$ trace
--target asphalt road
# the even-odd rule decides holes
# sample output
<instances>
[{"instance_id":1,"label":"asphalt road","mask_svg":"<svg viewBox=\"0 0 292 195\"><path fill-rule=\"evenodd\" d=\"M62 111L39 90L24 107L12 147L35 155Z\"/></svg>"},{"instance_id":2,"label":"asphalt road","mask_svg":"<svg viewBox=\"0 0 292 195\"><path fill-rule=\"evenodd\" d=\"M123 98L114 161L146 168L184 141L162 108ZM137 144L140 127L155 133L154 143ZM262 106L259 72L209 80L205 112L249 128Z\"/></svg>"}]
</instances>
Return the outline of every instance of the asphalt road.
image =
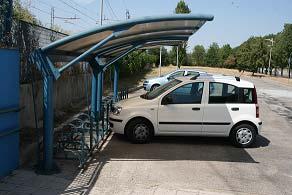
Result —
<instances>
[{"instance_id":1,"label":"asphalt road","mask_svg":"<svg viewBox=\"0 0 292 195\"><path fill-rule=\"evenodd\" d=\"M252 148L244 149L236 148L230 145L227 139L221 138L175 137L158 137L152 143L144 145L134 145L126 141L122 136L114 135L101 153L100 160L104 165L95 184L91 190L91 193L112 194L118 193L125 194L205 194L211 194L215 193L224 194L292 194L292 88L272 81L259 78L245 78L253 81L257 87L260 107L260 114L263 121L262 135L257 138L257 143Z\"/></svg>"},{"instance_id":2,"label":"asphalt road","mask_svg":"<svg viewBox=\"0 0 292 195\"><path fill-rule=\"evenodd\" d=\"M108 139L103 148L88 165L84 171L76 169L78 161L56 160L61 169L61 173L48 176L35 174L31 168L20 168L4 179L0 180L0 194L51 194L95 194L150 194L161 195L181 194L214 195L232 194L245 195L249 194L264 195L271 195L292 194L292 88L263 78L247 78L256 84L259 98L260 110L260 115L263 121L262 135L257 138L257 142L252 148L244 149L234 148L226 138L174 137L157 137L152 143L143 145L134 145L125 140L123 136L114 135Z\"/></svg>"}]
</instances>

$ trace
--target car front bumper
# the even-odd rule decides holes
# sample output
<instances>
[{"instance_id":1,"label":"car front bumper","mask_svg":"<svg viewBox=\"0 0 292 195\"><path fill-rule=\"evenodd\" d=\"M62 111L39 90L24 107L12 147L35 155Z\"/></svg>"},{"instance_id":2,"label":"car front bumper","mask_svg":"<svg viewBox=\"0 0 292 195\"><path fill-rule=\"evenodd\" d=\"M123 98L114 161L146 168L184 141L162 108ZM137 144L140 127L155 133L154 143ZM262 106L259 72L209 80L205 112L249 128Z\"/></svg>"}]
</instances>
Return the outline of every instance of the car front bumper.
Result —
<instances>
[{"instance_id":1,"label":"car front bumper","mask_svg":"<svg viewBox=\"0 0 292 195\"><path fill-rule=\"evenodd\" d=\"M123 120L112 116L109 117L109 122L110 128L113 132L121 134L124 134L124 125Z\"/></svg>"},{"instance_id":2,"label":"car front bumper","mask_svg":"<svg viewBox=\"0 0 292 195\"><path fill-rule=\"evenodd\" d=\"M149 83L143 83L143 89L146 91L150 91L151 87L151 84Z\"/></svg>"}]
</instances>

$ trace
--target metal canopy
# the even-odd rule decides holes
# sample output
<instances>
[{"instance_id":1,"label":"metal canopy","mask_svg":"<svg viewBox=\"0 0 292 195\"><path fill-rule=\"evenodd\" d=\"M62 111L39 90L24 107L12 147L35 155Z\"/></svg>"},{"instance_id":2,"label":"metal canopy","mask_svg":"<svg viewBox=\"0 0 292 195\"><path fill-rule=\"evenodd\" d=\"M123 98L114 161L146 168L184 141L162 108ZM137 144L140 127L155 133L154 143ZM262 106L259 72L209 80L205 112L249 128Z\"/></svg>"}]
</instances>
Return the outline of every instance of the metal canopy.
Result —
<instances>
[{"instance_id":1,"label":"metal canopy","mask_svg":"<svg viewBox=\"0 0 292 195\"><path fill-rule=\"evenodd\" d=\"M138 48L142 47L150 42L154 45L159 45L161 41L165 45L177 45L188 40L188 38L192 35L199 29L200 29L205 22L213 20L213 16L200 14L195 15L187 14L174 14L176 15L166 16L146 17L139 19L134 19L123 22L96 28L74 35L66 37L60 40L54 42L45 47L41 48L42 52L48 56L52 62L65 62L69 59L75 58L75 60L70 62L57 70L52 71L56 80L60 75L55 72L62 72L70 66L81 61L89 61L89 59L97 57L109 59L122 54L132 48ZM57 56L63 56L62 58ZM69 58L64 56L70 56Z\"/></svg>"},{"instance_id":2,"label":"metal canopy","mask_svg":"<svg viewBox=\"0 0 292 195\"><path fill-rule=\"evenodd\" d=\"M81 61L85 61L89 63L92 69L91 94L91 113L92 121L94 121L97 125L102 118L102 101L104 72L108 66L114 64L114 79L113 100L118 101L118 82L119 68L117 61L124 56L136 49L152 48L161 45L168 45L173 46L181 44L187 41L191 35L201 28L205 22L213 20L213 16L209 15L195 15L184 14L178 15L152 17L145 17L140 19L130 20L123 22L96 28L74 35L63 38L35 51L31 56L30 59L37 67L41 71L43 78L43 87L44 139L43 167L46 172L52 172L53 168L53 148L54 126L54 113L53 92L54 80L57 80L65 70ZM99 126L98 124L95 131L99 132ZM64 62L57 65L56 62Z\"/></svg>"}]
</instances>

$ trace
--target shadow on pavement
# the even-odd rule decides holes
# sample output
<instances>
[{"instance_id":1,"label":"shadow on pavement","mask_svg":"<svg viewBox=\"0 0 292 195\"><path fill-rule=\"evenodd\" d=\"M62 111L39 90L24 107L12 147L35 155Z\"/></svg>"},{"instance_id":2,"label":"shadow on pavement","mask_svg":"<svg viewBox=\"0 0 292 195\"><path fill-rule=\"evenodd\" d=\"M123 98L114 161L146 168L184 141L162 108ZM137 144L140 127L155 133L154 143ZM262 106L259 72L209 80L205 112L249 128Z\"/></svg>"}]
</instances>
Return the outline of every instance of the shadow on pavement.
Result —
<instances>
[{"instance_id":1,"label":"shadow on pavement","mask_svg":"<svg viewBox=\"0 0 292 195\"><path fill-rule=\"evenodd\" d=\"M102 153L102 156L109 161L174 161L183 160L206 161L238 162L245 163L257 163L248 153L245 149L232 146L227 138L209 137L155 137L151 143L147 144L131 144L124 136L120 135L114 134L108 145ZM253 148L268 146L269 140L262 136L258 136L257 141Z\"/></svg>"},{"instance_id":2,"label":"shadow on pavement","mask_svg":"<svg viewBox=\"0 0 292 195\"><path fill-rule=\"evenodd\" d=\"M99 177L101 171L106 164L112 161L211 161L228 162L251 163L258 163L249 154L246 149L233 147L227 138L220 138L216 137L212 138L202 137L156 137L150 144L132 144L121 135L114 134L105 146L103 150L97 153L94 157L87 165L85 169L81 170L77 169L78 162L69 160L59 160L57 161L62 171L58 174L50 176L37 175L31 170L21 169L12 175L7 177L0 182L0 193L29 194L62 194L66 195L77 194L89 194L92 190ZM252 147L256 148L269 146L270 141L262 136L258 136L256 144Z\"/></svg>"}]
</instances>

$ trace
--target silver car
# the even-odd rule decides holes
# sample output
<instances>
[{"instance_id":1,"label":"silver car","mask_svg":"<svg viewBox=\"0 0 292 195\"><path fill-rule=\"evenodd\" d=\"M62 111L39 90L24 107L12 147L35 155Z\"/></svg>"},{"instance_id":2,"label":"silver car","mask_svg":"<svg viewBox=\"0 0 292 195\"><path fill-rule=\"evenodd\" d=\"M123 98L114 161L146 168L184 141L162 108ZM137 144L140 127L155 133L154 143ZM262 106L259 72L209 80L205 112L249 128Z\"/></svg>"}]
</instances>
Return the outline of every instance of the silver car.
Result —
<instances>
[{"instance_id":1,"label":"silver car","mask_svg":"<svg viewBox=\"0 0 292 195\"><path fill-rule=\"evenodd\" d=\"M172 80L178 77L191 76L195 76L199 74L207 74L206 72L198 71L200 70L188 69L178 69L178 70L168 73L170 74L163 75L159 77L152 78L145 80L143 84L144 90L149 91L151 91L160 86L165 84L171 80Z\"/></svg>"}]
</instances>

